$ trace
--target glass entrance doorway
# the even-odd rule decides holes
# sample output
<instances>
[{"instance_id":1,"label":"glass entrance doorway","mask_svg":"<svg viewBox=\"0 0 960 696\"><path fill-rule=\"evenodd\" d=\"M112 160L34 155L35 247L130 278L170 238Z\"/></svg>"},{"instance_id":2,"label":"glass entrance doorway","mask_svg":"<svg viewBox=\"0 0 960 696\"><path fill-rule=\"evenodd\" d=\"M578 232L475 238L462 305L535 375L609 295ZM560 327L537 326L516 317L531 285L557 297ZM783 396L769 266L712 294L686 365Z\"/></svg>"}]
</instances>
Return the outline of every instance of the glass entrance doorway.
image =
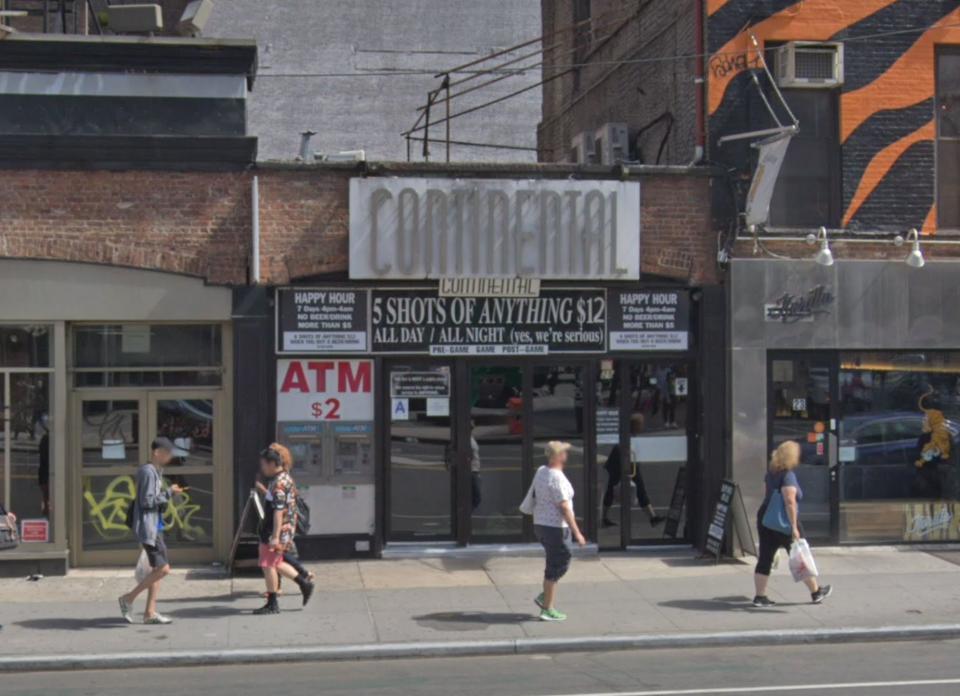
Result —
<instances>
[{"instance_id":1,"label":"glass entrance doorway","mask_svg":"<svg viewBox=\"0 0 960 696\"><path fill-rule=\"evenodd\" d=\"M803 499L800 508L800 520L809 539L831 541L836 539L836 519L832 512L836 507L837 454L835 393L837 380L835 359L829 354L800 353L796 354L774 354L770 356L768 378L769 452L786 440L795 440L801 445L801 465L797 471L798 481L803 491Z\"/></svg>"},{"instance_id":2,"label":"glass entrance doorway","mask_svg":"<svg viewBox=\"0 0 960 696\"><path fill-rule=\"evenodd\" d=\"M72 457L78 465L80 500L76 501L74 530L79 530L73 547L78 550L78 564L128 563L138 545L125 523L126 509L135 496L135 476L138 467L150 458L150 442L157 436L167 436L177 447L174 459L162 472L167 484L179 484L186 491L171 501L164 514L165 537L173 558L182 562L210 561L215 558L215 523L219 501L214 465L218 442L219 393L202 390L177 392L113 390L79 395L75 398L75 440Z\"/></svg>"},{"instance_id":3,"label":"glass entrance doorway","mask_svg":"<svg viewBox=\"0 0 960 696\"><path fill-rule=\"evenodd\" d=\"M682 541L689 537L686 528L686 508L677 510L674 519L668 519L674 489L689 490L687 479L693 470L688 460L690 433L689 424L694 412L691 406L691 369L686 361L668 360L656 361L602 360L596 386L596 448L597 454L596 487L599 524L598 537L601 549L663 541Z\"/></svg>"},{"instance_id":4,"label":"glass entrance doorway","mask_svg":"<svg viewBox=\"0 0 960 696\"><path fill-rule=\"evenodd\" d=\"M470 540L476 542L498 542L521 541L524 537L524 518L517 508L524 494L524 441L525 437L523 391L525 369L514 365L468 365L469 411L468 433L470 477Z\"/></svg>"},{"instance_id":5,"label":"glass entrance doorway","mask_svg":"<svg viewBox=\"0 0 960 696\"><path fill-rule=\"evenodd\" d=\"M589 507L587 486L586 421L583 386L589 364L553 364L465 361L460 363L399 361L388 363L384 369L389 410L385 459L387 466L387 541L456 541L460 543L509 543L533 540L532 524L517 509L537 467L543 464L543 448L549 440L563 440L572 443L566 473L575 487L575 512L583 524Z\"/></svg>"},{"instance_id":6,"label":"glass entrance doorway","mask_svg":"<svg viewBox=\"0 0 960 696\"><path fill-rule=\"evenodd\" d=\"M451 404L453 394L452 365L445 363L406 363L390 364L385 371L386 402L388 408L386 458L388 474L388 520L387 539L391 541L410 541L451 540L455 538L456 461L457 439Z\"/></svg>"}]
</instances>

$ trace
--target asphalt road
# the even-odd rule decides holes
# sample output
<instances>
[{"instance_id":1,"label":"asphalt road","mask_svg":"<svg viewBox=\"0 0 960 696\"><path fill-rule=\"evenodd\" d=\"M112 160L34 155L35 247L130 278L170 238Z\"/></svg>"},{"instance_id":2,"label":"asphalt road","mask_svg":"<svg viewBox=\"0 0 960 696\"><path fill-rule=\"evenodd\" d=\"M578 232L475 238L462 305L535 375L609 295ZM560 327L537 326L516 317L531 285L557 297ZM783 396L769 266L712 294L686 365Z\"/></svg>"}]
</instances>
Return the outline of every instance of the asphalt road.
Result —
<instances>
[{"instance_id":1,"label":"asphalt road","mask_svg":"<svg viewBox=\"0 0 960 696\"><path fill-rule=\"evenodd\" d=\"M12 674L0 675L0 693L4 696L95 695L232 696L243 694L300 695L304 694L410 696L599 696L653 696L729 694L803 694L863 696L935 696L960 694L960 669L955 660L960 641L829 645L794 647L658 650L554 655L297 664L292 665Z\"/></svg>"}]
</instances>

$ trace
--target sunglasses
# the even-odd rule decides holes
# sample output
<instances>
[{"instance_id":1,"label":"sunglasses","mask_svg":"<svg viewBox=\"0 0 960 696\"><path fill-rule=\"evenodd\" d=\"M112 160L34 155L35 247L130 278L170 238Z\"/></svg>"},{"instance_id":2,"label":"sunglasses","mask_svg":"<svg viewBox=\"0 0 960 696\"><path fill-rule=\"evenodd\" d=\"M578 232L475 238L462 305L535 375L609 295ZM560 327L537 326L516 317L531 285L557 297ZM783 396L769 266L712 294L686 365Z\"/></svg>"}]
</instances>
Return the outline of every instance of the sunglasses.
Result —
<instances>
[{"instance_id":1,"label":"sunglasses","mask_svg":"<svg viewBox=\"0 0 960 696\"><path fill-rule=\"evenodd\" d=\"M259 456L263 459L270 461L274 463L279 466L282 466L282 460L280 454L271 448L266 448L261 451Z\"/></svg>"}]
</instances>

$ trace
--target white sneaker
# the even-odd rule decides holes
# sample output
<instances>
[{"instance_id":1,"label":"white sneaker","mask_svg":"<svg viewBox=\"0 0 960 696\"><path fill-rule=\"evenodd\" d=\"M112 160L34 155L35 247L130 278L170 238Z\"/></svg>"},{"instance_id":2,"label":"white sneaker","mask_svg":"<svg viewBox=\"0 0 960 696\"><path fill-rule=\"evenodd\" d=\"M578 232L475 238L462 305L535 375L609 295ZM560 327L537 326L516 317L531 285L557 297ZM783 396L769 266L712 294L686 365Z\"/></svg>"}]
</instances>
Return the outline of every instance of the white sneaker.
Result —
<instances>
[{"instance_id":1,"label":"white sneaker","mask_svg":"<svg viewBox=\"0 0 960 696\"><path fill-rule=\"evenodd\" d=\"M122 618L128 623L132 624L134 623L131 604L122 596L117 599L118 600Z\"/></svg>"},{"instance_id":2,"label":"white sneaker","mask_svg":"<svg viewBox=\"0 0 960 696\"><path fill-rule=\"evenodd\" d=\"M144 619L144 624L151 625L166 625L172 623L172 619L161 614L157 613L151 617Z\"/></svg>"}]
</instances>

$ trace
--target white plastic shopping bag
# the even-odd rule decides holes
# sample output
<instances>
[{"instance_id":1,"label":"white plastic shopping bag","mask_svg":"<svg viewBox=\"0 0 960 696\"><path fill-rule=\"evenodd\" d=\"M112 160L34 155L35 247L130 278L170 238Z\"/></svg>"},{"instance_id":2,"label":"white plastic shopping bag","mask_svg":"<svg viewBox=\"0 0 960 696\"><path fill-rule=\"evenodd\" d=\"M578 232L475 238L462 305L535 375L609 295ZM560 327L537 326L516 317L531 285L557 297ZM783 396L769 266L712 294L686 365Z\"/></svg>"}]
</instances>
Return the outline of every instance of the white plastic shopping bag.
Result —
<instances>
[{"instance_id":1,"label":"white plastic shopping bag","mask_svg":"<svg viewBox=\"0 0 960 696\"><path fill-rule=\"evenodd\" d=\"M534 512L535 502L534 487L532 483L523 500L519 505L519 509L521 513L528 516L532 516Z\"/></svg>"},{"instance_id":2,"label":"white plastic shopping bag","mask_svg":"<svg viewBox=\"0 0 960 696\"><path fill-rule=\"evenodd\" d=\"M811 577L818 577L818 572L816 564L808 543L805 539L799 539L791 545L789 560L789 567L792 575L795 582L799 582Z\"/></svg>"},{"instance_id":3,"label":"white plastic shopping bag","mask_svg":"<svg viewBox=\"0 0 960 696\"><path fill-rule=\"evenodd\" d=\"M144 581L149 574L151 573L152 569L149 563L149 560L145 550L142 549L135 569L135 579L138 584Z\"/></svg>"}]
</instances>

